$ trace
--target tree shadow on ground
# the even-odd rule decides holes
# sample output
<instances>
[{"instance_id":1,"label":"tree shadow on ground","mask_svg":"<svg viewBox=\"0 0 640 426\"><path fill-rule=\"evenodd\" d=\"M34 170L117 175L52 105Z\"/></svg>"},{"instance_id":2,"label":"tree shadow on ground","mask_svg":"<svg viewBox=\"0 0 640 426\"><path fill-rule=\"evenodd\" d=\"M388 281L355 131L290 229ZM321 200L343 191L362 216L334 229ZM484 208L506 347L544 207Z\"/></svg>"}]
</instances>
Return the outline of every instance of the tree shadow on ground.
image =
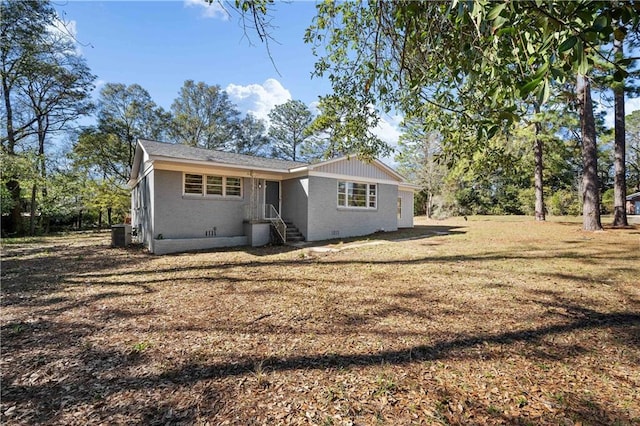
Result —
<instances>
[{"instance_id":1,"label":"tree shadow on ground","mask_svg":"<svg viewBox=\"0 0 640 426\"><path fill-rule=\"evenodd\" d=\"M36 317L41 313L33 312L32 319L2 324L3 356L9 356L15 366L41 365L64 369L70 374L55 381L35 380L31 383L17 380L22 371L3 371L2 403L5 408L12 404L34 408L24 422L53 424L65 409L86 406L93 408L86 419L98 423L116 419L115 423L133 422L141 424L196 423L198 419L215 416L228 400L233 390L218 384L219 380L250 376L258 364L272 372L349 370L356 367L399 366L456 359L502 359L504 354L492 352L487 347L500 346L531 359L557 361L570 359L591 350L581 344L551 342L548 337L579 331L603 330L628 347L637 348L640 341L640 315L630 306L627 311L604 313L571 303L548 290L537 292L535 303L561 310L564 314L548 326L526 327L495 333L472 331L467 335L455 335L425 344L372 353L296 354L294 350L282 357L260 357L241 355L232 360L215 363L199 360L179 365L162 373L135 374L132 370L147 363L146 355L130 356L127 348L74 347L98 329L96 324L62 324ZM382 261L333 257L305 260L277 259L266 262L227 262L162 269L145 268L138 271L105 273L107 266L97 272L87 272L80 267L62 271L56 285L80 285L81 281L71 281L70 277L120 277L117 283L101 280L90 283L97 286L135 287L139 293L110 291L77 299L62 297L16 302L32 307L59 305L50 312L57 315L77 305L90 306L103 299L154 291L154 284L183 279L178 275L168 279L147 278L146 275L165 272L228 271L215 277L208 277L204 274L189 274L189 279L207 280L211 284L230 283L234 285L246 280L264 282L258 278L265 267L288 268L315 262L328 265L364 264L371 265L412 265L430 262L448 263L453 261L482 262L486 260L551 259L561 252L518 253L506 250L455 256L423 256L419 259ZM564 411L600 424L633 423L634 419L613 408L570 394L565 397ZM158 311L113 309L95 313L93 320L97 323L153 315ZM386 304L371 314L381 316L401 314L429 320L429 315L400 305ZM526 419L501 412L476 400L477 406L493 415L498 423L527 424ZM336 324L347 330L367 324L367 315L338 315ZM244 333L271 333L284 335L289 331L278 325L248 327L239 323L237 328ZM203 387L202 400L185 402L171 396L174 391ZM447 402L463 396L443 394L441 407L443 418L455 407ZM117 398L120 394L137 395L119 405L100 403L107 397ZM424 296L422 291L408 291L396 295L406 299ZM65 345L76 350L68 364L63 364ZM232 275L234 268L250 275L242 279ZM557 278L584 280L588 278L571 274ZM39 290L29 284L24 293L38 294ZM48 348L58 354L49 359L42 351ZM575 252L567 251L563 254L569 259L575 259ZM261 290L248 290L246 294L266 294ZM611 249L608 255L619 256L621 252ZM38 275L36 280L45 280L46 275ZM552 423L556 420L551 417L542 417ZM296 285L309 284L297 280ZM16 362L19 355L24 362ZM372 333L383 333L379 328Z\"/></svg>"},{"instance_id":2,"label":"tree shadow on ground","mask_svg":"<svg viewBox=\"0 0 640 426\"><path fill-rule=\"evenodd\" d=\"M177 370L164 373L161 377L180 383L188 383L208 378L216 378L240 375L252 369L256 362L262 361L264 366L276 371L307 369L346 368L353 366L388 365L398 365L416 362L446 360L452 353L487 344L497 344L506 345L518 342L531 342L538 341L543 337L580 330L587 330L597 328L614 328L623 331L627 327L640 327L640 314L624 312L610 313L605 314L584 309L585 316L566 323L539 328L510 331L498 334L463 337L428 345L421 345L401 350L383 351L371 354L355 354L345 355L335 354L318 356L310 355L295 356L287 358L262 360L250 359L237 363L208 365L198 364L188 365ZM570 357L575 354L569 353L564 357Z\"/></svg>"},{"instance_id":3,"label":"tree shadow on ground","mask_svg":"<svg viewBox=\"0 0 640 426\"><path fill-rule=\"evenodd\" d=\"M555 305L568 312L566 322L542 327L508 331L492 334L478 334L395 350L379 351L374 353L310 354L262 358L246 357L229 362L216 363L192 362L156 375L108 377L99 372L133 366L144 362L144 357L132 357L121 351L88 348L80 352L75 362L92 366L90 374L81 368L62 381L15 385L15 373L6 373L2 391L3 404L35 404L40 414L35 420L49 420L59 411L59 400L71 392L74 396L64 403L74 405L93 402L98 394L102 398L110 393L130 391L156 391L177 386L194 386L202 383L251 374L257 364L272 372L337 370L384 365L389 366L400 366L432 361L445 361L449 359L486 359L492 355L484 349L487 345L516 346L527 358L560 360L573 358L586 349L570 345L551 345L543 339L559 334L598 329L607 330L618 335L630 334L628 343L637 342L637 335L640 324L640 314L627 312L602 313L597 311L559 302ZM24 340L24 334L19 332L12 334L5 333L4 344L15 345L14 339L22 339L27 345L22 351L29 351L29 345L34 348L44 340L56 345L55 334L70 335L75 340L91 332L91 326L59 329L59 325L40 323L29 326L41 335ZM622 414L618 413L611 414L601 407L596 407L590 402L586 405L579 401L571 401L569 410L579 416L606 421L614 418L620 421ZM156 409L150 408L147 402L134 402L136 410L142 409L144 420L140 422L160 420L170 407L161 405ZM173 412L178 418L192 419L196 412L196 406L190 406ZM214 405L223 403L224 396L217 394L211 401ZM15 330L16 324L7 324L7 328ZM49 338L42 334L54 333ZM41 362L52 364L50 359ZM85 389L89 382L91 389Z\"/></svg>"},{"instance_id":4,"label":"tree shadow on ground","mask_svg":"<svg viewBox=\"0 0 640 426\"><path fill-rule=\"evenodd\" d=\"M79 353L76 365L86 365L92 367L86 371L81 367L61 381L36 383L29 385L14 385L15 373L5 373L2 394L3 405L28 403L38 408L34 422L51 420L60 411L62 400L67 407L89 403L116 393L136 391L154 392L182 387L204 386L203 382L215 384L217 380L250 374L258 363L263 369L276 372L319 370L325 371L384 365L389 367L407 365L431 361L445 361L451 358L487 358L487 354L477 350L488 345L524 345L529 348L525 356L537 359L567 359L578 355L581 349L574 346L553 347L542 340L546 337L583 330L602 329L614 331L618 334L631 333L629 344L637 339L637 330L640 325L640 314L625 312L603 313L573 306L562 306L568 311L574 310L565 323L536 328L508 331L495 334L481 334L402 349L369 353L316 355L312 354L262 359L249 357L224 363L189 363L157 375L130 376L109 378L100 373L112 370L116 371L144 363L144 356L134 357L124 352L94 348L87 348ZM191 421L202 415L214 415L224 403L225 395L222 389L210 388L204 405L193 403L185 405L156 401L157 405L148 401L134 403L136 408L124 406L117 408L123 413L135 411L142 416L140 423L172 422ZM623 414L609 412L595 402L575 399L573 394L565 403L566 409L578 418L620 421ZM53 324L42 323L32 326L41 333L69 333ZM520 419L495 411L495 415L510 423L519 424ZM74 339L91 332L91 327L75 330ZM34 345L41 340L41 336L27 341ZM446 403L440 407L446 417ZM104 417L112 407L101 413ZM49 359L41 362L50 363L55 360ZM201 411L202 407L208 407L206 412ZM12 339L19 336L7 336Z\"/></svg>"},{"instance_id":5,"label":"tree shadow on ground","mask_svg":"<svg viewBox=\"0 0 640 426\"><path fill-rule=\"evenodd\" d=\"M367 235L344 238L339 238L319 241L294 243L254 248L254 247L233 248L228 251L242 251L257 256L264 256L285 253L302 249L311 249L322 247L345 246L351 244L365 244L375 242L397 242L446 236L451 235L460 235L466 233L466 228L458 226L430 225L417 225L412 228L406 228L395 231L382 231Z\"/></svg>"}]
</instances>

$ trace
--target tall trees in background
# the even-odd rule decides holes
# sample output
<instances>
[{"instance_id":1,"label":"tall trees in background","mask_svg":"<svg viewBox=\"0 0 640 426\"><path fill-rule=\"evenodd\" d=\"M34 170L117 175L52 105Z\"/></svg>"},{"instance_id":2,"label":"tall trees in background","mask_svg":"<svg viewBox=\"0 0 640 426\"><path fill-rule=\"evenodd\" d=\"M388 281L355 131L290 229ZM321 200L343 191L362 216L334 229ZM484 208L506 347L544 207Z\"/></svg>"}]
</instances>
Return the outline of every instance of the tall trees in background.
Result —
<instances>
[{"instance_id":1,"label":"tall trees in background","mask_svg":"<svg viewBox=\"0 0 640 426\"><path fill-rule=\"evenodd\" d=\"M378 115L371 105L399 109L409 116L421 116L438 126L448 152L468 154L474 152L499 132L508 129L525 112L518 110L517 100L533 94L541 104L550 97L552 84L565 84L577 78L579 83L577 94L584 145L583 156L584 230L600 229L597 174L594 124L590 94L590 74L595 60L601 58L600 47L611 42L614 22L635 23L639 17L632 3L596 1L555 2L535 1L503 2L394 2L376 1L365 4L357 2L320 3L314 25L307 31L306 41L326 50L316 64L316 74L329 75L336 97L356 99L358 107L354 110L367 119ZM627 62L610 59L615 79L625 72ZM365 141L356 147L364 151L372 151ZM452 128L449 124L451 114L460 125ZM457 130L462 127L477 130L464 134ZM527 64L537 64L534 69L527 68Z\"/></svg>"},{"instance_id":2,"label":"tall trees in background","mask_svg":"<svg viewBox=\"0 0 640 426\"><path fill-rule=\"evenodd\" d=\"M447 169L445 165L437 160L441 153L440 138L438 134L426 131L423 123L413 119L413 121L405 121L402 125L402 131L398 143L398 153L395 158L398 163L398 172L414 184L419 185L422 189L416 201L420 208L420 212L424 212L429 217L433 215L434 198L442 192Z\"/></svg>"},{"instance_id":3,"label":"tall trees in background","mask_svg":"<svg viewBox=\"0 0 640 426\"><path fill-rule=\"evenodd\" d=\"M229 98L228 94L218 85L209 85L203 82L195 82L191 80L186 80L177 97L172 104L171 108L172 116L169 137L174 142L196 147L255 155L268 155L268 146L269 141L266 135L266 124L250 112L242 118L237 106Z\"/></svg>"},{"instance_id":4,"label":"tall trees in background","mask_svg":"<svg viewBox=\"0 0 640 426\"><path fill-rule=\"evenodd\" d=\"M297 100L290 100L283 104L277 105L269 112L270 125L269 134L272 145L272 155L275 157L295 161L301 160L300 150L310 137L308 129L313 119L312 114L308 107L301 101Z\"/></svg>"},{"instance_id":5,"label":"tall trees in background","mask_svg":"<svg viewBox=\"0 0 640 426\"><path fill-rule=\"evenodd\" d=\"M16 173L29 167L10 167L10 175L3 175L3 183L11 195L12 211L8 232L20 232L22 224L21 197L24 184L28 182L31 190L29 233L34 234L36 225L37 205L47 198L47 147L53 134L66 130L78 118L91 112L90 94L95 77L91 73L84 60L76 51L75 42L48 2L3 2L0 23L0 60L3 97L2 114L5 124L2 137L3 162L27 162L35 172L28 176Z\"/></svg>"},{"instance_id":6,"label":"tall trees in background","mask_svg":"<svg viewBox=\"0 0 640 426\"><path fill-rule=\"evenodd\" d=\"M125 183L128 179L133 163L133 159L138 138L163 139L169 126L170 115L154 102L147 90L136 83L128 86L118 83L108 83L101 89L98 101L97 120L97 126L98 134L103 138L104 144L98 148L101 155L105 155L112 165L112 169L117 172L117 177Z\"/></svg>"},{"instance_id":7,"label":"tall trees in background","mask_svg":"<svg viewBox=\"0 0 640 426\"><path fill-rule=\"evenodd\" d=\"M227 93L218 85L211 86L203 82L196 83L192 80L186 80L177 97L170 108L173 116L170 134L174 141L187 145L210 149L222 149L233 138L236 124L240 115L235 104L230 100Z\"/></svg>"},{"instance_id":8,"label":"tall trees in background","mask_svg":"<svg viewBox=\"0 0 640 426\"><path fill-rule=\"evenodd\" d=\"M615 84L613 88L614 96L614 170L615 175L614 188L614 213L613 226L628 226L626 210L626 186L625 157L626 153L625 116L625 91L624 82L625 78L621 77L622 81ZM625 31L618 29L619 36L615 36L613 44L614 56L623 57L623 43Z\"/></svg>"},{"instance_id":9,"label":"tall trees in background","mask_svg":"<svg viewBox=\"0 0 640 426\"><path fill-rule=\"evenodd\" d=\"M640 71L630 72L630 67L626 70L617 70L613 80L612 87L614 94L615 131L614 150L614 213L613 226L628 226L626 207L626 191L627 187L626 174L625 103L625 94L632 92L637 95L637 88L627 86L637 81ZM613 47L611 54L617 62L635 62L625 56L625 48L632 52L640 46L640 32L637 28L640 24L639 19L631 20L618 18L614 23L613 42ZM640 11L640 7L636 4L636 12Z\"/></svg>"},{"instance_id":10,"label":"tall trees in background","mask_svg":"<svg viewBox=\"0 0 640 426\"><path fill-rule=\"evenodd\" d=\"M139 85L133 84L128 86L120 83L107 83L100 91L97 108L97 125L84 129L80 135L74 150L77 160L85 165L91 165L99 175L105 178L110 177L116 184L123 184L128 181L133 162L136 144L138 138L163 139L169 126L170 116L160 107L156 105L147 91Z\"/></svg>"},{"instance_id":11,"label":"tall trees in background","mask_svg":"<svg viewBox=\"0 0 640 426\"><path fill-rule=\"evenodd\" d=\"M631 191L636 192L640 191L640 109L626 116L626 167L627 175L626 180Z\"/></svg>"},{"instance_id":12,"label":"tall trees in background","mask_svg":"<svg viewBox=\"0 0 640 426\"><path fill-rule=\"evenodd\" d=\"M361 105L356 98L346 95L336 94L321 97L317 107L319 112L307 129L308 133L314 136L309 146L305 152L307 156L318 158L331 158L341 155L356 155L369 160L378 156L384 156L391 152L390 147L374 134L373 130L379 122L379 115L371 114L372 110L371 105Z\"/></svg>"},{"instance_id":13,"label":"tall trees in background","mask_svg":"<svg viewBox=\"0 0 640 426\"><path fill-rule=\"evenodd\" d=\"M248 112L244 118L237 120L233 123L233 132L230 139L222 148L232 152L248 155L264 156L268 156L269 152L269 139L267 135L266 127L264 121L256 117Z\"/></svg>"},{"instance_id":14,"label":"tall trees in background","mask_svg":"<svg viewBox=\"0 0 640 426\"><path fill-rule=\"evenodd\" d=\"M170 125L170 115L155 103L147 91L139 85L133 84L128 86L120 83L107 83L100 91L97 109L97 125L82 129L72 150L76 168L83 171L88 178L87 188L92 190L85 194L85 204L105 208L110 219L114 208L121 210L128 205L128 193L125 189L133 164L136 145L138 138L163 139Z\"/></svg>"}]
</instances>

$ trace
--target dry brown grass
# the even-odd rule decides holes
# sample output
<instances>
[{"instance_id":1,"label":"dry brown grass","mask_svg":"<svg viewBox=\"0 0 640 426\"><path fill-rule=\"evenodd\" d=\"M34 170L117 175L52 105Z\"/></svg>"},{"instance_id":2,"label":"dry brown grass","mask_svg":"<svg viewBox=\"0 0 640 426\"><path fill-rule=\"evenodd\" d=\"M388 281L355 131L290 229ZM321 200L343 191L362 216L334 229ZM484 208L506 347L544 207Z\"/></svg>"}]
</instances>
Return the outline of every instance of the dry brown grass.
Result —
<instances>
[{"instance_id":1,"label":"dry brown grass","mask_svg":"<svg viewBox=\"0 0 640 426\"><path fill-rule=\"evenodd\" d=\"M320 425L421 424L640 424L640 228L584 233L575 222L535 223L527 218L474 218L432 222L420 219L415 230L372 236L369 240L331 244L337 251L328 253L282 247L220 251L156 257L135 249L110 249L108 234L50 238L2 247L2 360L1 421L6 424L316 424Z\"/></svg>"}]
</instances>

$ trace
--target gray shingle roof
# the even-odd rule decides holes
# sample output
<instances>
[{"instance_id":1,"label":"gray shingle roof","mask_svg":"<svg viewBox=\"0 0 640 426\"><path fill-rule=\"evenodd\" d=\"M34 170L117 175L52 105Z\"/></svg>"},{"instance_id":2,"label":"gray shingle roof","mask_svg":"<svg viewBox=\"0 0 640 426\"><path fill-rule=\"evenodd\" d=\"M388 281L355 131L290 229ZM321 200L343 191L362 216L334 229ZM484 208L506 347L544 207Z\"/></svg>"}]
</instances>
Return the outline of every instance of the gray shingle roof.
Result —
<instances>
[{"instance_id":1,"label":"gray shingle roof","mask_svg":"<svg viewBox=\"0 0 640 426\"><path fill-rule=\"evenodd\" d=\"M248 167L259 169L280 170L287 170L308 165L306 163L298 162L232 153L201 148L192 147L180 144L176 144L140 139L138 142L151 157L156 156L195 161L209 161L213 163Z\"/></svg>"}]
</instances>

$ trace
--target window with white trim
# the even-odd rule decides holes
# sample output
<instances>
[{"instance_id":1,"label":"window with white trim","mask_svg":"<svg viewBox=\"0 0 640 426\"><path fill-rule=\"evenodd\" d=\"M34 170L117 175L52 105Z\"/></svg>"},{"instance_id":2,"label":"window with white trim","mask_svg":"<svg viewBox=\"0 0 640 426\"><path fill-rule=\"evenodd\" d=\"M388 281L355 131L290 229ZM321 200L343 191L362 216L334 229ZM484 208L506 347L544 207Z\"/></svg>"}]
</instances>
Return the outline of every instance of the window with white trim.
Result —
<instances>
[{"instance_id":1,"label":"window with white trim","mask_svg":"<svg viewBox=\"0 0 640 426\"><path fill-rule=\"evenodd\" d=\"M237 177L226 177L225 180L225 196L233 196L240 197L242 190L242 179Z\"/></svg>"},{"instance_id":2,"label":"window with white trim","mask_svg":"<svg viewBox=\"0 0 640 426\"><path fill-rule=\"evenodd\" d=\"M195 174L184 174L184 194L197 194L201 195L203 188L203 176Z\"/></svg>"},{"instance_id":3,"label":"window with white trim","mask_svg":"<svg viewBox=\"0 0 640 426\"><path fill-rule=\"evenodd\" d=\"M184 173L184 185L183 189L185 195L194 195L218 197L223 197L238 198L242 197L242 178L238 177L233 177L210 175Z\"/></svg>"},{"instance_id":4,"label":"window with white trim","mask_svg":"<svg viewBox=\"0 0 640 426\"><path fill-rule=\"evenodd\" d=\"M206 195L217 195L221 196L224 194L224 190L223 177L219 176L206 176L206 183L207 181L206 190Z\"/></svg>"},{"instance_id":5,"label":"window with white trim","mask_svg":"<svg viewBox=\"0 0 640 426\"><path fill-rule=\"evenodd\" d=\"M360 183L345 181L338 181L337 192L337 203L338 207L373 209L377 207L377 184Z\"/></svg>"}]
</instances>

